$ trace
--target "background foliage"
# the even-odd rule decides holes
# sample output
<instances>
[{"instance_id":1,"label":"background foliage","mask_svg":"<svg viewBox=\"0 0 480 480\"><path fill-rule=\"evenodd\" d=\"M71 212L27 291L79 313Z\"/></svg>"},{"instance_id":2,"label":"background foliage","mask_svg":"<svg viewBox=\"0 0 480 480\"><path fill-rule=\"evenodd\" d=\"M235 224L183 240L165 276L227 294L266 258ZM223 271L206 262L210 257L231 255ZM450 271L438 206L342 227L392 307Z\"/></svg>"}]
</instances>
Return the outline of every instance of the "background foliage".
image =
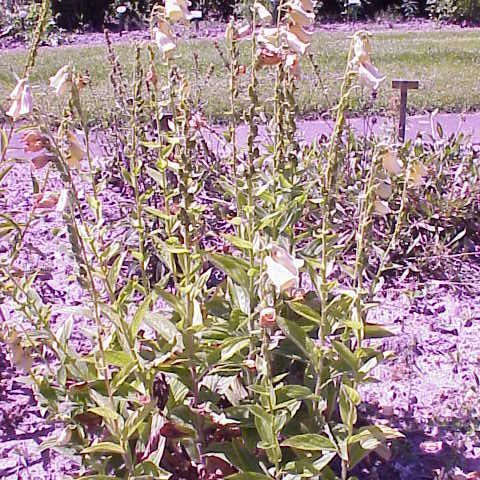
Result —
<instances>
[{"instance_id":1,"label":"background foliage","mask_svg":"<svg viewBox=\"0 0 480 480\"><path fill-rule=\"evenodd\" d=\"M359 13L359 18L373 18L386 15L395 18L402 18L427 17L442 21L458 21L477 22L480 18L480 9L479 0L362 0L362 7ZM119 0L52 0L53 15L59 27L69 29L81 27L87 27L96 30L102 29L104 22L110 23L117 20L116 7L123 4L128 5L142 16L147 16L151 11L154 4L163 3L156 0L141 0L126 2ZM192 4L194 8L202 10L205 17L226 20L232 14L245 11L248 0L193 0ZM31 12L39 2L29 1L2 0L0 4L0 8L6 13L0 21L1 28L18 21L18 12ZM325 0L317 5L317 18L337 20L346 18L346 7L349 0ZM271 4L270 0L266 4Z\"/></svg>"}]
</instances>

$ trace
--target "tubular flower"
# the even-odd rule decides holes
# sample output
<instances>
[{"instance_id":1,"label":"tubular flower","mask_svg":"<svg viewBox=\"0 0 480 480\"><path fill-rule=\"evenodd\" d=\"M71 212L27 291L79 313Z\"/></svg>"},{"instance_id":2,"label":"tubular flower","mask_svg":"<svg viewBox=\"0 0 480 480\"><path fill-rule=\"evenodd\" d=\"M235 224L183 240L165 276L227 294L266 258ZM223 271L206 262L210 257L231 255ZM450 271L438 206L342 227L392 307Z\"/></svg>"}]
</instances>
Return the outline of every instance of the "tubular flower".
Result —
<instances>
[{"instance_id":1,"label":"tubular flower","mask_svg":"<svg viewBox=\"0 0 480 480\"><path fill-rule=\"evenodd\" d=\"M230 23L226 26L225 34L225 38L228 44L231 44L235 40L239 40L247 38L251 32L251 28L249 24L246 24L235 27Z\"/></svg>"},{"instance_id":2,"label":"tubular flower","mask_svg":"<svg viewBox=\"0 0 480 480\"><path fill-rule=\"evenodd\" d=\"M20 117L32 113L33 109L33 99L30 86L27 77L19 80L16 86L10 95L10 98L13 102L10 108L6 113L7 115L15 120Z\"/></svg>"},{"instance_id":3,"label":"tubular flower","mask_svg":"<svg viewBox=\"0 0 480 480\"><path fill-rule=\"evenodd\" d=\"M165 15L169 22L174 23L187 20L189 14L188 10L188 6L185 0L165 0Z\"/></svg>"},{"instance_id":4,"label":"tubular flower","mask_svg":"<svg viewBox=\"0 0 480 480\"><path fill-rule=\"evenodd\" d=\"M39 130L29 130L23 135L21 140L24 144L24 152L38 152L43 149L50 147L50 141L47 136L43 135Z\"/></svg>"},{"instance_id":5,"label":"tubular flower","mask_svg":"<svg viewBox=\"0 0 480 480\"><path fill-rule=\"evenodd\" d=\"M315 19L315 15L313 11L306 11L302 2L298 0L293 0L287 4L290 18L294 23L301 27L308 26L313 24Z\"/></svg>"},{"instance_id":6,"label":"tubular flower","mask_svg":"<svg viewBox=\"0 0 480 480\"><path fill-rule=\"evenodd\" d=\"M78 74L74 77L73 81L75 85L79 92L88 85L91 83L90 75L87 73L84 74Z\"/></svg>"},{"instance_id":7,"label":"tubular flower","mask_svg":"<svg viewBox=\"0 0 480 480\"><path fill-rule=\"evenodd\" d=\"M351 64L351 68L358 73L360 86L370 88L373 92L377 91L381 83L385 80L385 76L381 74L371 61L370 56L372 50L368 33L364 32L357 32L353 38L353 49L354 55Z\"/></svg>"},{"instance_id":8,"label":"tubular flower","mask_svg":"<svg viewBox=\"0 0 480 480\"><path fill-rule=\"evenodd\" d=\"M67 162L70 168L80 169L80 161L82 160L86 153L83 148L79 140L70 130L67 134L68 151L67 152Z\"/></svg>"},{"instance_id":9,"label":"tubular flower","mask_svg":"<svg viewBox=\"0 0 480 480\"><path fill-rule=\"evenodd\" d=\"M54 209L58 212L63 212L66 206L68 198L68 191L64 189L59 192L49 192L39 193L34 195L34 202L35 208L39 209L52 210Z\"/></svg>"},{"instance_id":10,"label":"tubular flower","mask_svg":"<svg viewBox=\"0 0 480 480\"><path fill-rule=\"evenodd\" d=\"M268 28L262 27L259 32L257 36L257 43L264 45L274 45L278 42L279 34L279 28ZM280 27L280 33L282 30Z\"/></svg>"},{"instance_id":11,"label":"tubular flower","mask_svg":"<svg viewBox=\"0 0 480 480\"><path fill-rule=\"evenodd\" d=\"M400 161L395 153L391 148L387 148L387 150L382 153L380 157L382 161L383 166L386 171L391 174L396 175L400 174L402 170L402 165Z\"/></svg>"},{"instance_id":12,"label":"tubular flower","mask_svg":"<svg viewBox=\"0 0 480 480\"><path fill-rule=\"evenodd\" d=\"M300 0L301 6L302 4L303 9L309 12L313 12L317 2L313 0Z\"/></svg>"},{"instance_id":13,"label":"tubular flower","mask_svg":"<svg viewBox=\"0 0 480 480\"><path fill-rule=\"evenodd\" d=\"M261 68L264 66L277 65L282 62L282 56L280 52L275 46L269 45L270 46L263 47L257 50L257 55L256 68Z\"/></svg>"},{"instance_id":14,"label":"tubular flower","mask_svg":"<svg viewBox=\"0 0 480 480\"><path fill-rule=\"evenodd\" d=\"M9 355L12 366L16 367L18 369L28 372L30 371L33 363L33 359L28 349L26 349L22 346L21 341L16 331L13 331L7 339L7 344L9 351Z\"/></svg>"},{"instance_id":15,"label":"tubular flower","mask_svg":"<svg viewBox=\"0 0 480 480\"><path fill-rule=\"evenodd\" d=\"M289 69L294 76L298 78L299 76L300 78L300 68L298 56L295 54L288 54L285 61L285 68Z\"/></svg>"},{"instance_id":16,"label":"tubular flower","mask_svg":"<svg viewBox=\"0 0 480 480\"><path fill-rule=\"evenodd\" d=\"M47 165L48 163L52 162L57 158L53 155L48 153L43 153L39 155L38 155L31 160L32 162L33 168L37 170L41 169Z\"/></svg>"},{"instance_id":17,"label":"tubular flower","mask_svg":"<svg viewBox=\"0 0 480 480\"><path fill-rule=\"evenodd\" d=\"M170 25L169 26L168 22L163 19L159 21L158 26L153 28L154 39L162 55L164 60L166 60L171 57L173 53L176 48L175 37Z\"/></svg>"},{"instance_id":18,"label":"tubular flower","mask_svg":"<svg viewBox=\"0 0 480 480\"><path fill-rule=\"evenodd\" d=\"M154 66L152 65L151 65L148 72L146 76L146 79L147 83L153 85L156 89L158 86L158 77L157 72Z\"/></svg>"},{"instance_id":19,"label":"tubular flower","mask_svg":"<svg viewBox=\"0 0 480 480\"><path fill-rule=\"evenodd\" d=\"M295 53L299 54L300 55L304 55L308 49L309 45L308 43L304 43L293 33L289 31L285 31L284 33L286 41L290 50Z\"/></svg>"},{"instance_id":20,"label":"tubular flower","mask_svg":"<svg viewBox=\"0 0 480 480\"><path fill-rule=\"evenodd\" d=\"M369 88L374 91L377 91L380 85L385 79L386 77L381 75L377 68L371 63L360 63L358 68L359 80L361 86Z\"/></svg>"},{"instance_id":21,"label":"tubular flower","mask_svg":"<svg viewBox=\"0 0 480 480\"><path fill-rule=\"evenodd\" d=\"M415 187L421 186L424 182L424 177L428 176L428 172L427 170L423 164L419 162L412 166L412 167L410 171L409 178L409 183L413 186L417 186Z\"/></svg>"},{"instance_id":22,"label":"tubular flower","mask_svg":"<svg viewBox=\"0 0 480 480\"><path fill-rule=\"evenodd\" d=\"M238 27L237 31L236 29L236 34L235 39L243 39L248 37L251 32L251 28L249 24L248 23Z\"/></svg>"},{"instance_id":23,"label":"tubular flower","mask_svg":"<svg viewBox=\"0 0 480 480\"><path fill-rule=\"evenodd\" d=\"M310 43L312 39L313 35L313 33L309 32L300 26L296 24L293 23L288 26L288 31L296 36L300 42L306 43Z\"/></svg>"},{"instance_id":24,"label":"tubular flower","mask_svg":"<svg viewBox=\"0 0 480 480\"><path fill-rule=\"evenodd\" d=\"M284 248L274 245L271 251L271 255L266 258L267 274L272 283L282 292L297 287L299 280L299 270L304 264L303 260L297 259L290 255Z\"/></svg>"},{"instance_id":25,"label":"tubular flower","mask_svg":"<svg viewBox=\"0 0 480 480\"><path fill-rule=\"evenodd\" d=\"M299 64L301 57L307 53L313 35L302 27L305 25L310 25L314 19L313 6L313 2L309 1L292 0L287 4L290 14L287 23L276 28L268 28L262 27L257 36L257 42L259 46L257 53L257 68L267 65L276 65L284 62L285 70L289 70L294 76L298 77L300 73Z\"/></svg>"},{"instance_id":26,"label":"tubular flower","mask_svg":"<svg viewBox=\"0 0 480 480\"><path fill-rule=\"evenodd\" d=\"M354 47L354 62L363 63L371 63L370 56L372 50L370 42L367 33L358 33L354 38L353 49Z\"/></svg>"},{"instance_id":27,"label":"tubular flower","mask_svg":"<svg viewBox=\"0 0 480 480\"><path fill-rule=\"evenodd\" d=\"M377 195L383 200L388 200L392 194L392 186L391 182L385 180L381 180L377 186L376 191Z\"/></svg>"},{"instance_id":28,"label":"tubular flower","mask_svg":"<svg viewBox=\"0 0 480 480\"><path fill-rule=\"evenodd\" d=\"M260 22L269 23L273 22L272 21L272 15L265 6L261 3L257 1L257 2L254 3L254 8Z\"/></svg>"},{"instance_id":29,"label":"tubular flower","mask_svg":"<svg viewBox=\"0 0 480 480\"><path fill-rule=\"evenodd\" d=\"M165 16L168 21L173 24L180 21L188 21L195 18L201 18L202 16L201 11L189 11L188 8L191 3L185 0L165 0Z\"/></svg>"},{"instance_id":30,"label":"tubular flower","mask_svg":"<svg viewBox=\"0 0 480 480\"><path fill-rule=\"evenodd\" d=\"M58 71L54 76L50 77L50 85L55 91L56 95L62 96L69 91L71 91L72 83L72 73L70 65L66 65L58 70Z\"/></svg>"}]
</instances>

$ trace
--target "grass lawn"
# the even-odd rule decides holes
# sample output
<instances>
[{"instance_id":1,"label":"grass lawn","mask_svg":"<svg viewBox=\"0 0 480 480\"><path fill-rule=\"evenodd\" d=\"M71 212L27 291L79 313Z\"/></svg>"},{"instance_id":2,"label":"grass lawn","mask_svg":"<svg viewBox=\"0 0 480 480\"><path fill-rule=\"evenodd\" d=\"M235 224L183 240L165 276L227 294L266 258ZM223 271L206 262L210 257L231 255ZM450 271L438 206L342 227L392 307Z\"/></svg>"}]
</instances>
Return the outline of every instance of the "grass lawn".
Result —
<instances>
[{"instance_id":1,"label":"grass lawn","mask_svg":"<svg viewBox=\"0 0 480 480\"><path fill-rule=\"evenodd\" d=\"M456 111L473 110L480 106L480 86L478 78L480 63L480 35L474 31L392 32L376 33L373 40L374 62L380 70L387 75L387 82L383 86L373 107L377 111L386 111L398 95L398 91L392 91L389 84L392 78L420 79L422 89L409 95L410 110L418 112L438 108L443 111ZM318 32L312 44L312 52L322 72L322 80L325 90L321 88L308 60L303 60L303 76L297 92L300 110L303 115L323 112L337 101L341 75L344 69L349 40L347 32ZM41 50L32 79L34 85L48 84L48 76L53 75L59 67L67 63L73 64L80 70L89 69L93 84L83 95L90 114L99 119L108 113L113 101L109 81L109 67L104 46L97 46L50 48ZM211 40L191 40L186 42L180 42L180 66L190 77L193 89L208 116L215 120L221 120L228 109L228 76L221 59ZM4 53L0 52L0 103L4 102L14 82L13 72L20 72L25 56L24 52L12 52ZM127 74L131 75L134 55L132 45L122 44L116 46L121 62L125 65ZM273 87L273 70L264 70L261 75L265 101L270 97ZM45 88L38 88L38 100L43 106L54 110L60 107L53 95L43 93ZM357 100L352 108L357 111L365 107L365 101L361 99L359 91ZM246 41L242 47L242 57L247 63L250 45ZM193 52L198 52L198 72L194 67ZM205 81L206 73L214 64L213 75ZM224 51L224 44L222 38L219 44ZM165 68L161 66L160 71L165 75ZM248 74L241 81L248 82Z\"/></svg>"}]
</instances>

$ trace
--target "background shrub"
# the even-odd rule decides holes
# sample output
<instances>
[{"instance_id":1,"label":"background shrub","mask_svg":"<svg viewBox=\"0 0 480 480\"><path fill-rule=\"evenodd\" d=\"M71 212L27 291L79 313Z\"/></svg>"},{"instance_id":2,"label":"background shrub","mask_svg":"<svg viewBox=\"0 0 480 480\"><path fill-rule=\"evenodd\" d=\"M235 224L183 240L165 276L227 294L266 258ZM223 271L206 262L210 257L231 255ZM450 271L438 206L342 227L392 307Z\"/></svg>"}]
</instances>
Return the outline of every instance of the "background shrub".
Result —
<instances>
[{"instance_id":1,"label":"background shrub","mask_svg":"<svg viewBox=\"0 0 480 480\"><path fill-rule=\"evenodd\" d=\"M362 0L362 7L359 13L360 18L373 18L384 11L390 14L399 14L405 18L422 17L428 17L443 21L470 21L475 22L480 20L480 11L479 0ZM52 11L60 27L70 29L87 26L96 30L102 30L105 21L115 20L115 8L121 4L130 4L133 10L142 15L149 15L154 4L163 3L158 0L142 0L126 2L119 0L52 0ZM245 12L251 0L192 0L193 8L202 10L206 18L225 20L235 12ZM327 18L337 20L344 18L347 5L347 0L326 0L317 3L317 11L319 18ZM3 0L0 4L1 8L7 12L13 12L30 7L35 2L23 1ZM267 5L272 0L265 0Z\"/></svg>"}]
</instances>

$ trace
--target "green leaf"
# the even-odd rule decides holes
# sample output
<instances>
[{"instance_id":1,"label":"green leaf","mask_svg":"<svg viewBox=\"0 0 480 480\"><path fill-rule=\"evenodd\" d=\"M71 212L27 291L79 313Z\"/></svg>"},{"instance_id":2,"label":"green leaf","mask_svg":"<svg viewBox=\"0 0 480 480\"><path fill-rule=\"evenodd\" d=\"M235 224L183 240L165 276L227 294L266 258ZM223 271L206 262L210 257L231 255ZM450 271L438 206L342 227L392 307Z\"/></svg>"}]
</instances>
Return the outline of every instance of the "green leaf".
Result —
<instances>
[{"instance_id":1,"label":"green leaf","mask_svg":"<svg viewBox=\"0 0 480 480\"><path fill-rule=\"evenodd\" d=\"M327 452L318 459L313 462L313 466L319 471L323 470L333 459L338 454L335 452Z\"/></svg>"},{"instance_id":2,"label":"green leaf","mask_svg":"<svg viewBox=\"0 0 480 480\"><path fill-rule=\"evenodd\" d=\"M107 275L107 282L113 292L116 288L117 280L126 257L126 252L121 252L117 257L114 262Z\"/></svg>"},{"instance_id":3,"label":"green leaf","mask_svg":"<svg viewBox=\"0 0 480 480\"><path fill-rule=\"evenodd\" d=\"M344 344L338 341L332 341L332 345L335 349L339 355L341 360L345 362L352 371L356 372L358 368L358 359L350 349Z\"/></svg>"},{"instance_id":4,"label":"green leaf","mask_svg":"<svg viewBox=\"0 0 480 480\"><path fill-rule=\"evenodd\" d=\"M12 170L13 166L14 165L10 165L1 172L0 173L0 183L6 175Z\"/></svg>"},{"instance_id":5,"label":"green leaf","mask_svg":"<svg viewBox=\"0 0 480 480\"><path fill-rule=\"evenodd\" d=\"M272 477L267 476L263 474L252 472L242 472L244 473L239 473L231 475L227 477L226 476L226 480L272 480Z\"/></svg>"},{"instance_id":6,"label":"green leaf","mask_svg":"<svg viewBox=\"0 0 480 480\"><path fill-rule=\"evenodd\" d=\"M241 249L252 250L253 246L251 242L229 234L224 234L226 235L223 235L226 240L236 247Z\"/></svg>"},{"instance_id":7,"label":"green leaf","mask_svg":"<svg viewBox=\"0 0 480 480\"><path fill-rule=\"evenodd\" d=\"M65 346L68 345L68 342L70 338L73 326L73 317L69 316L64 323L60 328L59 332L57 333L57 337L60 344Z\"/></svg>"},{"instance_id":8,"label":"green leaf","mask_svg":"<svg viewBox=\"0 0 480 480\"><path fill-rule=\"evenodd\" d=\"M137 366L136 362L132 360L133 361L126 365L117 373L115 375L112 382L112 389L114 393L122 386L130 374L135 370Z\"/></svg>"},{"instance_id":9,"label":"green leaf","mask_svg":"<svg viewBox=\"0 0 480 480\"><path fill-rule=\"evenodd\" d=\"M364 328L364 336L366 339L377 338L385 338L394 336L397 334L393 331L388 329L382 325L369 323L365 323Z\"/></svg>"},{"instance_id":10,"label":"green leaf","mask_svg":"<svg viewBox=\"0 0 480 480\"><path fill-rule=\"evenodd\" d=\"M277 319L277 323L282 330L289 339L293 341L302 352L308 357L310 361L316 363L316 358L314 358L315 346L313 342L306 333L299 325L284 318L279 316Z\"/></svg>"},{"instance_id":11,"label":"green leaf","mask_svg":"<svg viewBox=\"0 0 480 480\"><path fill-rule=\"evenodd\" d=\"M298 301L291 301L287 303L291 309L296 313L301 316L317 324L321 324L321 313L315 310L309 306L305 304Z\"/></svg>"},{"instance_id":12,"label":"green leaf","mask_svg":"<svg viewBox=\"0 0 480 480\"><path fill-rule=\"evenodd\" d=\"M250 339L243 337L238 337L224 343L228 343L222 350L221 359L222 363L228 360L238 353L243 349L248 347L250 343Z\"/></svg>"},{"instance_id":13,"label":"green leaf","mask_svg":"<svg viewBox=\"0 0 480 480\"><path fill-rule=\"evenodd\" d=\"M258 227L259 232L260 231L273 224L277 218L281 216L283 212L282 211L279 211L275 212L265 216L260 223Z\"/></svg>"},{"instance_id":14,"label":"green leaf","mask_svg":"<svg viewBox=\"0 0 480 480\"><path fill-rule=\"evenodd\" d=\"M163 185L164 181L162 174L158 171L149 167L147 167L146 170L147 174L157 183L160 185Z\"/></svg>"},{"instance_id":15,"label":"green leaf","mask_svg":"<svg viewBox=\"0 0 480 480\"><path fill-rule=\"evenodd\" d=\"M351 401L354 405L358 405L360 403L361 399L360 394L353 388L349 386L344 384L342 387Z\"/></svg>"},{"instance_id":16,"label":"green leaf","mask_svg":"<svg viewBox=\"0 0 480 480\"><path fill-rule=\"evenodd\" d=\"M137 410L132 413L125 424L124 430L126 433L126 438L129 439L136 431L140 426L156 407L156 403L154 399L140 410Z\"/></svg>"},{"instance_id":17,"label":"green leaf","mask_svg":"<svg viewBox=\"0 0 480 480\"><path fill-rule=\"evenodd\" d=\"M122 455L126 453L124 449L119 445L115 444L111 442L101 442L86 448L80 452L81 454L102 453L107 453L118 454Z\"/></svg>"},{"instance_id":18,"label":"green leaf","mask_svg":"<svg viewBox=\"0 0 480 480\"><path fill-rule=\"evenodd\" d=\"M214 254L210 254L209 258L216 266L224 271L234 281L244 287L248 287L249 283L249 279L247 273L249 268L247 263L243 260L239 258L228 255Z\"/></svg>"},{"instance_id":19,"label":"green leaf","mask_svg":"<svg viewBox=\"0 0 480 480\"><path fill-rule=\"evenodd\" d=\"M115 420L119 418L119 414L111 409L107 407L94 407L89 409L89 411L108 420Z\"/></svg>"},{"instance_id":20,"label":"green leaf","mask_svg":"<svg viewBox=\"0 0 480 480\"><path fill-rule=\"evenodd\" d=\"M149 214L162 219L162 220L167 221L170 219L170 215L168 214L164 211L156 208L150 207L144 207L144 212L145 210Z\"/></svg>"},{"instance_id":21,"label":"green leaf","mask_svg":"<svg viewBox=\"0 0 480 480\"><path fill-rule=\"evenodd\" d=\"M336 451L336 447L327 437L317 434L301 434L289 438L280 445L284 447L289 447L301 450L312 451Z\"/></svg>"},{"instance_id":22,"label":"green leaf","mask_svg":"<svg viewBox=\"0 0 480 480\"><path fill-rule=\"evenodd\" d=\"M280 461L282 457L282 454L274 428L275 422L275 417L258 405L250 405L249 409L255 417L255 425L258 433L263 443L262 447L266 450L268 458L272 463L276 463Z\"/></svg>"},{"instance_id":23,"label":"green leaf","mask_svg":"<svg viewBox=\"0 0 480 480\"><path fill-rule=\"evenodd\" d=\"M185 318L186 314L185 308L181 300L171 293L163 289L155 288L155 292L159 294L172 308L183 320Z\"/></svg>"},{"instance_id":24,"label":"green leaf","mask_svg":"<svg viewBox=\"0 0 480 480\"><path fill-rule=\"evenodd\" d=\"M129 352L121 351L116 351L110 350L105 352L105 359L109 365L113 365L119 367L123 367L127 365L134 360Z\"/></svg>"},{"instance_id":25,"label":"green leaf","mask_svg":"<svg viewBox=\"0 0 480 480\"><path fill-rule=\"evenodd\" d=\"M354 404L350 399L349 394L347 393L345 388L341 388L339 398L339 408L340 414L342 421L347 428L350 435L353 431L353 427L357 420L357 410Z\"/></svg>"},{"instance_id":26,"label":"green leaf","mask_svg":"<svg viewBox=\"0 0 480 480\"><path fill-rule=\"evenodd\" d=\"M130 328L131 338L135 338L147 312L149 311L151 301L151 297L147 296L138 308L133 318L132 323Z\"/></svg>"},{"instance_id":27,"label":"green leaf","mask_svg":"<svg viewBox=\"0 0 480 480\"><path fill-rule=\"evenodd\" d=\"M145 323L153 329L166 341L171 344L178 342L179 336L179 332L177 328L173 322L168 318L160 313L148 312L145 318Z\"/></svg>"}]
</instances>

